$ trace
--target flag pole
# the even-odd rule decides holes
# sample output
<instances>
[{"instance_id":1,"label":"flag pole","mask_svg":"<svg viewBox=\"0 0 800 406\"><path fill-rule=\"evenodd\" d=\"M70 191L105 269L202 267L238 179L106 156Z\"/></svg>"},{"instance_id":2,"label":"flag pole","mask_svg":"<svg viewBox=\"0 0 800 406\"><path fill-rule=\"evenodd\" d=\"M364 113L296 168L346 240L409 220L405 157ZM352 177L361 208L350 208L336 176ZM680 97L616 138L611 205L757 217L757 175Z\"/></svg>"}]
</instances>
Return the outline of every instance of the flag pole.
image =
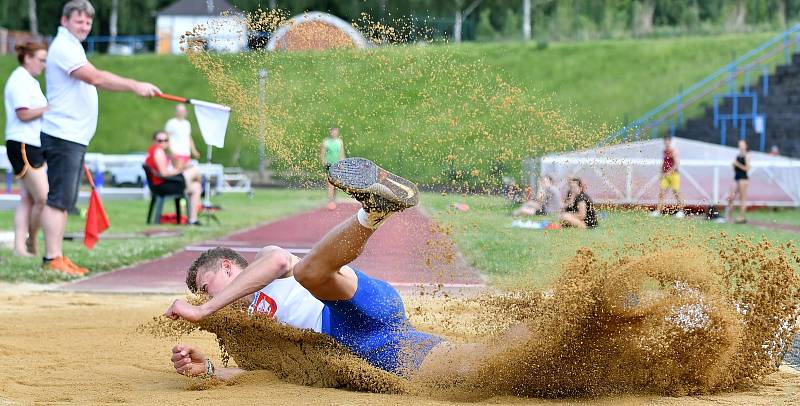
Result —
<instances>
[{"instance_id":1,"label":"flag pole","mask_svg":"<svg viewBox=\"0 0 800 406\"><path fill-rule=\"evenodd\" d=\"M204 185L206 193L203 205L206 208L210 207L211 205L210 201L211 189L210 175L205 177L205 185ZM205 144L207 145L207 164L209 167L209 175L211 172L211 168L212 154L213 146L209 144ZM222 181L219 178L218 181Z\"/></svg>"}]
</instances>

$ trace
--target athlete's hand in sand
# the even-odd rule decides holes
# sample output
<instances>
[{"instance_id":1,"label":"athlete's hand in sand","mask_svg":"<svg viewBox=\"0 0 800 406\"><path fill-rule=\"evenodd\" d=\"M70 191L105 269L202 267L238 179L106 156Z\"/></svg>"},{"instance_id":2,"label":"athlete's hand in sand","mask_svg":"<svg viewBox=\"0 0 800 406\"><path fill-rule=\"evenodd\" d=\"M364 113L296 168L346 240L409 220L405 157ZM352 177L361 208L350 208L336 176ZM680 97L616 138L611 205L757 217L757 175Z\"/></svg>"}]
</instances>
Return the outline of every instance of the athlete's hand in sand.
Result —
<instances>
[{"instance_id":1,"label":"athlete's hand in sand","mask_svg":"<svg viewBox=\"0 0 800 406\"><path fill-rule=\"evenodd\" d=\"M205 318L208 314L199 306L194 306L183 300L179 299L174 301L170 307L166 311L164 315L173 320L177 320L179 317L191 322L196 322Z\"/></svg>"},{"instance_id":2,"label":"athlete's hand in sand","mask_svg":"<svg viewBox=\"0 0 800 406\"><path fill-rule=\"evenodd\" d=\"M133 92L139 96L146 97L153 97L158 94L162 93L159 88L154 85L150 83L144 82L137 82L134 86Z\"/></svg>"},{"instance_id":3,"label":"athlete's hand in sand","mask_svg":"<svg viewBox=\"0 0 800 406\"><path fill-rule=\"evenodd\" d=\"M172 353L171 360L177 373L189 376L197 376L207 373L206 357L198 350L191 346L183 344L179 344L172 348Z\"/></svg>"}]
</instances>

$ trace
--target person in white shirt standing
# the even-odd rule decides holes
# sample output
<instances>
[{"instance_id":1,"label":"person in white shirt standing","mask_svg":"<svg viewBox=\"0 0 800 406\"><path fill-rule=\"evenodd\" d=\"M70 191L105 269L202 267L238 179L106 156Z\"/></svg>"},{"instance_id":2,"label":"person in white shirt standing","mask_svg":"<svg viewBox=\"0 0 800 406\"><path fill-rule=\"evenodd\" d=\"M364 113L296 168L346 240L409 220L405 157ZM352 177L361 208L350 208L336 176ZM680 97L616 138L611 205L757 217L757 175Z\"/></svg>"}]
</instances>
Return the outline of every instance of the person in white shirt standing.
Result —
<instances>
[{"instance_id":1,"label":"person in white shirt standing","mask_svg":"<svg viewBox=\"0 0 800 406\"><path fill-rule=\"evenodd\" d=\"M200 155L194 144L191 134L191 123L186 119L187 115L186 105L180 103L175 106L175 117L168 120L164 130L169 136L169 148L172 155L173 165L179 171L185 168L192 157L198 159Z\"/></svg>"},{"instance_id":2,"label":"person in white shirt standing","mask_svg":"<svg viewBox=\"0 0 800 406\"><path fill-rule=\"evenodd\" d=\"M95 133L98 115L98 103L97 88L120 92L131 92L143 97L151 97L162 92L152 84L121 77L106 71L98 70L87 58L81 43L91 31L95 11L89 0L72 0L65 4L57 34L50 45L45 74L49 110L42 116L41 141L48 170L49 189L46 206L42 213L42 226L45 236L46 253L41 267L77 277L86 274L88 270L75 264L62 254L63 236L67 221L67 210L73 206L77 200L85 151Z\"/></svg>"},{"instance_id":3,"label":"person in white shirt standing","mask_svg":"<svg viewBox=\"0 0 800 406\"><path fill-rule=\"evenodd\" d=\"M5 134L7 154L16 178L21 180L20 204L16 208L14 220L15 237L14 242L14 254L21 256L36 256L36 238L40 225L41 213L46 201L48 186L43 153L40 142L41 116L48 110L47 101L36 78L44 71L47 54L46 45L38 43L29 43L15 47L20 65L11 74L4 87L4 101L6 116Z\"/></svg>"}]
</instances>

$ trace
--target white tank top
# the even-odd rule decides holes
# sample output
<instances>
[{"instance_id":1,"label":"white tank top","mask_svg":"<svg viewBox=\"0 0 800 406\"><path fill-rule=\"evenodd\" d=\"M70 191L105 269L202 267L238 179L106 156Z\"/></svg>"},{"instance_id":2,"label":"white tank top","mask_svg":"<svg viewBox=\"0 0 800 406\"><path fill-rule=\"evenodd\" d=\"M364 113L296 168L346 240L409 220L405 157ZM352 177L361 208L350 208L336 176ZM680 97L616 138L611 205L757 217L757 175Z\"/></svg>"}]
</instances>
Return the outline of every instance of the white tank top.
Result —
<instances>
[{"instance_id":1,"label":"white tank top","mask_svg":"<svg viewBox=\"0 0 800 406\"><path fill-rule=\"evenodd\" d=\"M311 329L317 332L321 332L322 326L322 312L324 307L323 303L314 297L310 292L297 282L294 276L277 279L254 294L253 300L248 310L251 314L256 313L274 317L283 323L302 329Z\"/></svg>"}]
</instances>

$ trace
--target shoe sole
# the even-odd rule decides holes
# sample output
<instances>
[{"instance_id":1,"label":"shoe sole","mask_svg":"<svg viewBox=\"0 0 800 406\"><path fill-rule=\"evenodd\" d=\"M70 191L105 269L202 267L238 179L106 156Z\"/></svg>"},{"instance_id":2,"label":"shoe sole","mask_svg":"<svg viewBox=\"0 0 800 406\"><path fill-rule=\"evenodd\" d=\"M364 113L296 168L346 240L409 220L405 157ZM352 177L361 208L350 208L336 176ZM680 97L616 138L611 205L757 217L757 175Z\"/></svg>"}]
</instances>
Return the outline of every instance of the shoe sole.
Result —
<instances>
[{"instance_id":1,"label":"shoe sole","mask_svg":"<svg viewBox=\"0 0 800 406\"><path fill-rule=\"evenodd\" d=\"M419 200L419 193L417 187L414 183L381 168L371 161L364 158L346 158L330 166L328 170L328 180L335 186L356 199L369 208L373 208L383 211L400 211L417 205Z\"/></svg>"}]
</instances>

